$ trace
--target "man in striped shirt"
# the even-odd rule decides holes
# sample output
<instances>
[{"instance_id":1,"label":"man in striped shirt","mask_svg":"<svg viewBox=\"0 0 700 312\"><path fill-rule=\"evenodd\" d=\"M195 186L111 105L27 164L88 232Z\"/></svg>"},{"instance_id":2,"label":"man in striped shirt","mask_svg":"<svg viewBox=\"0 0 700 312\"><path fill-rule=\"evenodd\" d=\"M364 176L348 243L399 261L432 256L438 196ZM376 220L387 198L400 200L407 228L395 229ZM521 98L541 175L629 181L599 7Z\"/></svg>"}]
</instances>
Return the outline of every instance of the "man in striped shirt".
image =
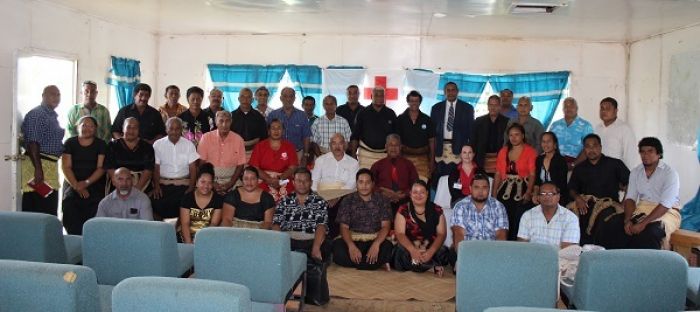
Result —
<instances>
[{"instance_id":1,"label":"man in striped shirt","mask_svg":"<svg viewBox=\"0 0 700 312\"><path fill-rule=\"evenodd\" d=\"M336 114L337 100L334 96L328 95L323 100L323 107L326 113L326 114L318 118L311 127L312 138L312 142L318 145L320 149L320 154L324 154L330 151L329 141L334 134L339 133L343 136L345 142L349 142L351 135L351 129L347 120L344 118Z\"/></svg>"}]
</instances>

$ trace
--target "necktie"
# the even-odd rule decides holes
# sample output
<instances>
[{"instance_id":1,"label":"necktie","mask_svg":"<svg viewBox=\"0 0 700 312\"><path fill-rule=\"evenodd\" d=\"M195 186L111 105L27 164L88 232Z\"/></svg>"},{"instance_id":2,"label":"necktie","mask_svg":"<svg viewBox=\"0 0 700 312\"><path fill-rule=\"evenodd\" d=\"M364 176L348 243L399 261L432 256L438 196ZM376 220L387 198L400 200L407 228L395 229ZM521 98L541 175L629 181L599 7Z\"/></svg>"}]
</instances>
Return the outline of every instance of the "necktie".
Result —
<instances>
[{"instance_id":1,"label":"necktie","mask_svg":"<svg viewBox=\"0 0 700 312\"><path fill-rule=\"evenodd\" d=\"M447 130L449 131L453 131L454 121L455 116L454 105L453 103L450 103L447 122Z\"/></svg>"}]
</instances>

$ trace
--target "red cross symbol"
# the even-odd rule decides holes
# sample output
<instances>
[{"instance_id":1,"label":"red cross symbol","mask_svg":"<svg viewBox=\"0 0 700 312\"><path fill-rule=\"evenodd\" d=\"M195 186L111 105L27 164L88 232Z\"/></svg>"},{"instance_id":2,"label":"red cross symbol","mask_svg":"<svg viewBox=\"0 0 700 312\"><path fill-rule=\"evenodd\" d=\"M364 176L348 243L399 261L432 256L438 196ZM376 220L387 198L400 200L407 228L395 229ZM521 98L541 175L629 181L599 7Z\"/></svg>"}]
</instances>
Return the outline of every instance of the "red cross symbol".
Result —
<instances>
[{"instance_id":1,"label":"red cross symbol","mask_svg":"<svg viewBox=\"0 0 700 312\"><path fill-rule=\"evenodd\" d=\"M382 86L385 90L385 101L394 100L398 100L398 88L387 88L387 76L374 76L374 87ZM364 99L371 100L373 87L364 88Z\"/></svg>"}]
</instances>

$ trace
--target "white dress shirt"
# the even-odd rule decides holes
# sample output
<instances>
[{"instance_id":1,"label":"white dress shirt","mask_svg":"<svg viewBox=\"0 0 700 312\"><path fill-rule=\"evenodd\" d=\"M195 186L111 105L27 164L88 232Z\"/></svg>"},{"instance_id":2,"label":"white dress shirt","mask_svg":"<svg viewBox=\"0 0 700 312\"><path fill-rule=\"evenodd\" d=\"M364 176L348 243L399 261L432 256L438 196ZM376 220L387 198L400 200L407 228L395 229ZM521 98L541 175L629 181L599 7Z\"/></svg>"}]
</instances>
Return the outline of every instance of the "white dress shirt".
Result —
<instances>
[{"instance_id":1,"label":"white dress shirt","mask_svg":"<svg viewBox=\"0 0 700 312\"><path fill-rule=\"evenodd\" d=\"M600 136L602 145L602 153L609 157L617 158L623 161L628 168L634 168L641 161L639 156L635 134L629 125L620 119L616 119L613 123L608 126L606 126L602 123L596 126L595 133Z\"/></svg>"},{"instance_id":2,"label":"white dress shirt","mask_svg":"<svg viewBox=\"0 0 700 312\"><path fill-rule=\"evenodd\" d=\"M189 164L197 160L199 156L193 143L188 140L180 137L175 145L172 143L167 136L154 142L153 147L155 154L155 164L160 165L160 176L164 178L176 178L189 177Z\"/></svg>"},{"instance_id":3,"label":"white dress shirt","mask_svg":"<svg viewBox=\"0 0 700 312\"><path fill-rule=\"evenodd\" d=\"M356 174L359 169L358 161L344 153L342 160L337 161L332 153L327 153L316 159L314 167L312 171L312 188L315 192L318 189L319 183L341 183L344 185L343 189L355 189L356 184L355 177Z\"/></svg>"},{"instance_id":4,"label":"white dress shirt","mask_svg":"<svg viewBox=\"0 0 700 312\"><path fill-rule=\"evenodd\" d=\"M647 178L644 165L640 164L631 171L627 190L626 199L630 199L636 202L640 200L657 203L667 208L680 208L679 191L680 189L679 176L677 172L667 164L660 160L655 170L649 178Z\"/></svg>"}]
</instances>

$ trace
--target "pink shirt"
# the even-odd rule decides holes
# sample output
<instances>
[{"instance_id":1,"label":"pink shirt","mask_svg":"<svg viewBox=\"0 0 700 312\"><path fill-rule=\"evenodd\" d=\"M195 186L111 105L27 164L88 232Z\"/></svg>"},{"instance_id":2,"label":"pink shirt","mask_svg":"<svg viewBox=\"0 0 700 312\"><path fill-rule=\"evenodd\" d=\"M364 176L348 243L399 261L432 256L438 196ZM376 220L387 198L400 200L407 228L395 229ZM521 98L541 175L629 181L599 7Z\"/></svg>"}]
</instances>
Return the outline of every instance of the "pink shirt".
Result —
<instances>
[{"instance_id":1,"label":"pink shirt","mask_svg":"<svg viewBox=\"0 0 700 312\"><path fill-rule=\"evenodd\" d=\"M199 143L197 152L202 160L212 163L214 167L227 168L235 167L246 163L246 159L244 141L239 135L232 131L229 132L225 139L220 138L218 129L205 133Z\"/></svg>"}]
</instances>

